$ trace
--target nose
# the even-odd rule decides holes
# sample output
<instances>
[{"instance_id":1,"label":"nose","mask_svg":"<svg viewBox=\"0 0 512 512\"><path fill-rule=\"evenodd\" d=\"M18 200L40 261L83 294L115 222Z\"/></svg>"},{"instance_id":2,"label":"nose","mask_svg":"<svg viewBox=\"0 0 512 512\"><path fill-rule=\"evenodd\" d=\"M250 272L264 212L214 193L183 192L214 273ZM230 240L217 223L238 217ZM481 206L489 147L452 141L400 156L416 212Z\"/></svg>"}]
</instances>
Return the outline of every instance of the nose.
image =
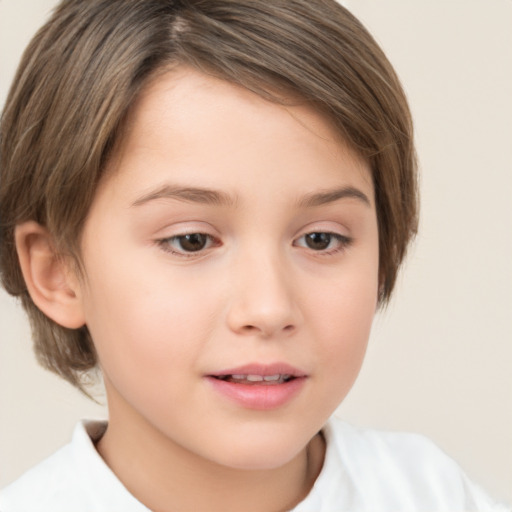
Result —
<instances>
[{"instance_id":1,"label":"nose","mask_svg":"<svg viewBox=\"0 0 512 512\"><path fill-rule=\"evenodd\" d=\"M276 255L264 255L258 254L237 263L230 277L232 286L231 298L227 315L227 322L230 329L238 334L258 336L264 338L289 335L295 331L299 325L301 316L294 290L289 266Z\"/></svg>"}]
</instances>

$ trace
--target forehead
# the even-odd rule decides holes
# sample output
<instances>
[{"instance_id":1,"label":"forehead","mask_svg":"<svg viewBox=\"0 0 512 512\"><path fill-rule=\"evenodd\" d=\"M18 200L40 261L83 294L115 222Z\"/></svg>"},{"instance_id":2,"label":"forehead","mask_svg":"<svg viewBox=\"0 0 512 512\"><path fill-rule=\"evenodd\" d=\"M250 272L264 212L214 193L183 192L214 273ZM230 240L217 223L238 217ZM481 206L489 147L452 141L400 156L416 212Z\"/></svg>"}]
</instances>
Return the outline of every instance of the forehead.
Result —
<instances>
[{"instance_id":1,"label":"forehead","mask_svg":"<svg viewBox=\"0 0 512 512\"><path fill-rule=\"evenodd\" d=\"M373 185L367 162L349 147L328 117L296 96L287 98L282 102L271 102L244 88L185 67L179 67L153 79L142 92L133 106L127 120L122 138L110 163L109 175L127 174L136 167L145 166L148 175L158 169L175 170L188 169L188 178L193 183L196 174L201 186L215 186L221 174L234 188L241 179L246 183L252 179L257 183L258 177L267 172L282 174L284 169L290 166L317 168L330 169L332 180L339 180L344 168L350 167L359 181L363 181L373 197ZM300 181L301 172L288 176ZM208 167L208 173L200 172Z\"/></svg>"}]
</instances>

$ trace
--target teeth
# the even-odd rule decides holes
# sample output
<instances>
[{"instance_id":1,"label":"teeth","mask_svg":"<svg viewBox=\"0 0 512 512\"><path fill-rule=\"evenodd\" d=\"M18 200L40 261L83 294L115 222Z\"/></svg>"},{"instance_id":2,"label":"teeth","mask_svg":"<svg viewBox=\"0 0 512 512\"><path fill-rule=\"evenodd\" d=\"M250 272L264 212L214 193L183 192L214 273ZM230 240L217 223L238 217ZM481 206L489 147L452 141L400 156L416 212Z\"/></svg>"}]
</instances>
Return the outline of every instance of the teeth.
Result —
<instances>
[{"instance_id":1,"label":"teeth","mask_svg":"<svg viewBox=\"0 0 512 512\"><path fill-rule=\"evenodd\" d=\"M292 376L288 374L279 374L264 376L258 375L234 374L229 377L233 380L245 381L252 382L284 382L288 381ZM228 376L225 377L228 378Z\"/></svg>"},{"instance_id":2,"label":"teeth","mask_svg":"<svg viewBox=\"0 0 512 512\"><path fill-rule=\"evenodd\" d=\"M264 377L263 377L259 375L247 375L246 379L251 382L259 382L264 380Z\"/></svg>"}]
</instances>

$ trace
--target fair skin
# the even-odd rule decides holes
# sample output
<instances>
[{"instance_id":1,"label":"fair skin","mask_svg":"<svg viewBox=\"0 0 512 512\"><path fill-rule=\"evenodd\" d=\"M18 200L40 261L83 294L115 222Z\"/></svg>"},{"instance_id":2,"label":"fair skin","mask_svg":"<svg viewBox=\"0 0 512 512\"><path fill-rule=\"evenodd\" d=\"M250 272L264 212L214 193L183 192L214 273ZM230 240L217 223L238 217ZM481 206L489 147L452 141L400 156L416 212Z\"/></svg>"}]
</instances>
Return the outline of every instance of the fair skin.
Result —
<instances>
[{"instance_id":1,"label":"fair skin","mask_svg":"<svg viewBox=\"0 0 512 512\"><path fill-rule=\"evenodd\" d=\"M52 262L44 229L31 222L19 227L16 235L23 269L34 300L45 313L70 328L86 324L95 343L104 377L109 407L109 427L96 448L130 492L153 511L185 510L288 510L305 497L321 469L325 447L319 431L350 389L361 367L377 302L378 284L378 235L373 188L368 165L344 144L324 116L306 106L282 106L266 101L248 91L189 69L179 68L161 76L147 87L134 107L123 138L98 189L80 240L85 275L75 278L69 270L59 270L62 260ZM42 294L45 278L60 292ZM240 382L226 375L231 368L243 374ZM233 391L243 389L243 398L232 398ZM38 265L36 256L46 254ZM260 382L263 375L273 382Z\"/></svg>"}]
</instances>

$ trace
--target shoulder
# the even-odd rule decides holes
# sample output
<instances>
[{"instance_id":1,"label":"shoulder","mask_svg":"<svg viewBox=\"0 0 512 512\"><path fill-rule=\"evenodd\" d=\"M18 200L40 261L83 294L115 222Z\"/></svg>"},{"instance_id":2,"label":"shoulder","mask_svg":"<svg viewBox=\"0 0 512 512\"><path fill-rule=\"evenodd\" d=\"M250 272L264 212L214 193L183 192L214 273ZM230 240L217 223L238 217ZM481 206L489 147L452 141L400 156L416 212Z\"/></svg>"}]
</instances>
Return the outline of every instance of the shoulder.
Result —
<instances>
[{"instance_id":1,"label":"shoulder","mask_svg":"<svg viewBox=\"0 0 512 512\"><path fill-rule=\"evenodd\" d=\"M441 450L429 439L421 435L412 433L384 431L357 427L332 417L326 428L326 434L337 451L344 456L354 470L364 467L367 472L370 465L373 473L379 474L384 470L395 469L411 478L418 477L424 477L432 471L434 475L438 475L442 481L447 476L458 477L460 472L457 464Z\"/></svg>"},{"instance_id":2,"label":"shoulder","mask_svg":"<svg viewBox=\"0 0 512 512\"><path fill-rule=\"evenodd\" d=\"M315 486L321 495L320 500L325 504L325 496L330 496L327 506L326 511L341 504L351 510L366 510L374 512L395 511L420 511L499 512L511 510L496 504L477 486L470 481L457 464L431 441L420 435L408 433L380 431L355 427L335 418L331 418L323 432L327 442L326 456L323 469Z\"/></svg>"},{"instance_id":3,"label":"shoulder","mask_svg":"<svg viewBox=\"0 0 512 512\"><path fill-rule=\"evenodd\" d=\"M16 481L0 492L0 509L4 512L31 510L43 510L67 494L73 495L80 494L80 485L74 467L71 445L67 445L42 462L25 473Z\"/></svg>"},{"instance_id":4,"label":"shoulder","mask_svg":"<svg viewBox=\"0 0 512 512\"><path fill-rule=\"evenodd\" d=\"M111 512L113 504L122 505L124 511L147 512L145 508L130 495L106 465L94 448L93 439L100 436L107 426L103 422L84 422L78 424L74 432L72 442L59 450L51 456L24 474L20 478L0 492L0 511L5 512L74 512Z\"/></svg>"}]
</instances>

